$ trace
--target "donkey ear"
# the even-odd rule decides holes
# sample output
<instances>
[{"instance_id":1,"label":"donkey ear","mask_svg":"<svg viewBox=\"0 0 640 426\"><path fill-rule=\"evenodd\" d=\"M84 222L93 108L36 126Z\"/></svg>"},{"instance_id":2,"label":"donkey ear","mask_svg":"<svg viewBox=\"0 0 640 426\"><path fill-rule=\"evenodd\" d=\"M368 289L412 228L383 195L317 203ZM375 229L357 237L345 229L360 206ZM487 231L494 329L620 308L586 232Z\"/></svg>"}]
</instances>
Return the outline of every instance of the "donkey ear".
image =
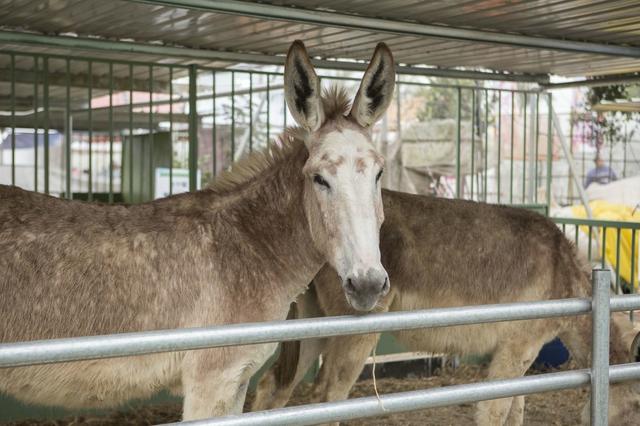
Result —
<instances>
[{"instance_id":1,"label":"donkey ear","mask_svg":"<svg viewBox=\"0 0 640 426\"><path fill-rule=\"evenodd\" d=\"M388 47L383 43L379 43L376 48L369 65L364 75L360 86L355 98L350 114L362 127L369 127L378 121L385 112L391 102L394 90L395 82L395 70L393 57Z\"/></svg>"},{"instance_id":2,"label":"donkey ear","mask_svg":"<svg viewBox=\"0 0 640 426\"><path fill-rule=\"evenodd\" d=\"M319 129L324 119L324 113L322 105L320 80L315 72L304 45L301 41L295 40L291 46L288 52L285 64L284 78L285 92L285 98L290 111L296 122L302 127L310 131L314 131Z\"/></svg>"}]
</instances>

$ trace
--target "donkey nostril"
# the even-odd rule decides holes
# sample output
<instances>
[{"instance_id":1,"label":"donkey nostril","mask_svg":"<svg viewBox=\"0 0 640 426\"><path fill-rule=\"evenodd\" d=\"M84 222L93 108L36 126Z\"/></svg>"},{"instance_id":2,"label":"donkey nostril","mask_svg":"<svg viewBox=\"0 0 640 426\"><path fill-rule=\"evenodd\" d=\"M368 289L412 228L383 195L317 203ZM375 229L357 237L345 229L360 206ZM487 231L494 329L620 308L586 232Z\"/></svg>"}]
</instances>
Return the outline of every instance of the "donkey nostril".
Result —
<instances>
[{"instance_id":1,"label":"donkey nostril","mask_svg":"<svg viewBox=\"0 0 640 426\"><path fill-rule=\"evenodd\" d=\"M355 292L356 290L356 289L351 278L347 278L346 285L346 290L349 292Z\"/></svg>"},{"instance_id":2,"label":"donkey nostril","mask_svg":"<svg viewBox=\"0 0 640 426\"><path fill-rule=\"evenodd\" d=\"M389 291L390 287L388 276L387 278L386 276L382 287L382 291L383 293L387 293Z\"/></svg>"}]
</instances>

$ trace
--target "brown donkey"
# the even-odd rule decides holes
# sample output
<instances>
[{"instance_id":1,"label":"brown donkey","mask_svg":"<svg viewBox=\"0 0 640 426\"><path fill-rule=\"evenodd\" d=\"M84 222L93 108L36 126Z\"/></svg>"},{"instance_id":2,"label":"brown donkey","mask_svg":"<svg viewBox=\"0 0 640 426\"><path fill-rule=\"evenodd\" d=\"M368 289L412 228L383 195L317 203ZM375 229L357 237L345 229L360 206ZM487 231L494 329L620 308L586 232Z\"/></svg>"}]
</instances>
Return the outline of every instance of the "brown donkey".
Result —
<instances>
[{"instance_id":1,"label":"brown donkey","mask_svg":"<svg viewBox=\"0 0 640 426\"><path fill-rule=\"evenodd\" d=\"M294 298L304 290L326 261L340 272L347 297L357 309L368 310L390 289L387 274L380 262L379 231L383 216L379 179L384 162L371 143L371 127L387 109L393 94L395 74L391 53L383 43L377 47L350 111L346 94L334 89L321 96L321 86L302 43L296 41L289 50L285 71L285 96L291 112L300 127L287 132L280 146L247 158L208 189L133 206L109 206L67 201L4 186L0 187L0 342L5 342L284 319ZM184 394L183 419L195 419L241 412L248 380L275 350L276 344L268 344L6 369L0 369L0 390L27 402L72 407L104 407L148 396L165 387Z\"/></svg>"},{"instance_id":2,"label":"brown donkey","mask_svg":"<svg viewBox=\"0 0 640 426\"><path fill-rule=\"evenodd\" d=\"M577 259L572 245L552 222L542 216L526 210L472 202L419 196L383 190L383 199L386 219L380 232L382 260L394 284L390 293L380 301L377 311L395 311L590 296L589 272ZM493 357L488 372L489 379L516 377L524 374L544 344L558 335L562 337L578 361L585 366L590 352L591 325L588 316L438 328L393 333L410 350L466 354L491 353ZM322 353L323 364L313 392L315 401L345 400L378 338L375 334L284 343L279 361L260 381L253 409L259 410L284 406L313 361ZM332 316L354 313L337 289L335 272L326 265L314 279L315 286L298 298L297 304L292 306L298 317ZM524 397L515 397L478 403L477 425L519 425L523 423ZM622 337L623 327L631 327L627 318L611 327L611 363L627 363L631 336ZM611 401L617 403L628 402L633 395L628 385L612 386Z\"/></svg>"}]
</instances>

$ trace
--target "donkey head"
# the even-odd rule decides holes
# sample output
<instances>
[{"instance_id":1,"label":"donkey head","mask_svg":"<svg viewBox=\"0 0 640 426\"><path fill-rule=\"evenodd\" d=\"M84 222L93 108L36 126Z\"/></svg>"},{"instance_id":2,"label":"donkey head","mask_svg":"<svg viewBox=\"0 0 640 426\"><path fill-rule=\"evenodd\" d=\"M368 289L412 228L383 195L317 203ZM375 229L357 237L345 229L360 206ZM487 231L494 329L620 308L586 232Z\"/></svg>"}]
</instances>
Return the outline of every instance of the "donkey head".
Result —
<instances>
[{"instance_id":1,"label":"donkey head","mask_svg":"<svg viewBox=\"0 0 640 426\"><path fill-rule=\"evenodd\" d=\"M313 240L318 249L339 274L348 301L357 310L367 311L372 309L380 297L388 293L390 286L388 276L380 261L379 238L380 227L384 219L380 183L384 161L372 142L372 126L385 112L391 101L394 89L395 71L391 53L384 43L378 44L349 113L335 110L337 92L326 94L323 102L320 80L316 74L302 42L296 40L289 49L285 67L285 96L291 114L302 129L309 156L303 170L305 178L305 209Z\"/></svg>"}]
</instances>

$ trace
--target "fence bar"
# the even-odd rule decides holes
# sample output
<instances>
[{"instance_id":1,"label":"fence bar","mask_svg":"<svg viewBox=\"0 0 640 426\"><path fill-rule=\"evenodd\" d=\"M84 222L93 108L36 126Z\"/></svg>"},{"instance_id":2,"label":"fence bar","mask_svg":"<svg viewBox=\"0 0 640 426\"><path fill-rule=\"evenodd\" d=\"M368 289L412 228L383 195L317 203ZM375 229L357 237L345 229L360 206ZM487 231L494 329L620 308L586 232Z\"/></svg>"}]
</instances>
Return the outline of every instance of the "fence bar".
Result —
<instances>
[{"instance_id":1,"label":"fence bar","mask_svg":"<svg viewBox=\"0 0 640 426\"><path fill-rule=\"evenodd\" d=\"M173 133L173 66L169 66L169 133L170 145L169 176L169 195L173 194L172 190L173 186L173 165L174 157L173 140L174 142ZM215 121L215 114L214 119Z\"/></svg>"},{"instance_id":2,"label":"fence bar","mask_svg":"<svg viewBox=\"0 0 640 426\"><path fill-rule=\"evenodd\" d=\"M527 140L526 136L527 124L527 95L525 92L523 95L523 103L522 107L523 115L523 133L522 137L523 149L523 155L522 162L523 160L522 178L523 186L522 203L526 203L526 163L527 153L526 146Z\"/></svg>"},{"instance_id":3,"label":"fence bar","mask_svg":"<svg viewBox=\"0 0 640 426\"><path fill-rule=\"evenodd\" d=\"M510 135L510 190L509 203L513 205L513 194L514 172L514 125L515 117L514 118L515 111L515 93L511 91L511 112Z\"/></svg>"},{"instance_id":4,"label":"fence bar","mask_svg":"<svg viewBox=\"0 0 640 426\"><path fill-rule=\"evenodd\" d=\"M212 146L212 182L215 178L217 173L217 149L216 114L216 72L212 70L212 140L211 138Z\"/></svg>"},{"instance_id":5,"label":"fence bar","mask_svg":"<svg viewBox=\"0 0 640 426\"><path fill-rule=\"evenodd\" d=\"M592 331L593 335L592 344L591 389L591 426L606 426L608 422L609 376L609 330L610 312L609 308L610 284L610 271L602 269L594 269L592 273Z\"/></svg>"},{"instance_id":6,"label":"fence bar","mask_svg":"<svg viewBox=\"0 0 640 426\"><path fill-rule=\"evenodd\" d=\"M34 76L33 97L34 105L33 123L34 147L34 191L38 193L38 137L39 121L38 117L39 103L38 85L39 81L39 65L38 56L33 56L34 68Z\"/></svg>"},{"instance_id":7,"label":"fence bar","mask_svg":"<svg viewBox=\"0 0 640 426\"><path fill-rule=\"evenodd\" d=\"M497 192L497 203L500 204L501 200L501 150L502 140L501 136L502 126L502 122L501 118L502 112L501 106L502 102L502 90L498 90L498 107L497 130Z\"/></svg>"},{"instance_id":8,"label":"fence bar","mask_svg":"<svg viewBox=\"0 0 640 426\"><path fill-rule=\"evenodd\" d=\"M223 417L177 423L172 425L203 426L246 426L250 425L275 426L311 425L321 423L379 416L451 405L461 404L507 397L582 387L588 384L590 377L589 370L577 370L564 372L551 373L508 379L503 379L469 384L453 385L444 387L380 395L380 400L376 397L355 398L337 402L319 403ZM631 380L640 378L640 363L613 365L610 370L610 377L612 382Z\"/></svg>"},{"instance_id":9,"label":"fence bar","mask_svg":"<svg viewBox=\"0 0 640 426\"><path fill-rule=\"evenodd\" d=\"M226 165L226 169L230 170L235 159L235 98L235 72L231 70L231 128L230 130L231 134L230 138L231 142L231 149L230 164ZM267 80L268 83L268 77Z\"/></svg>"},{"instance_id":10,"label":"fence bar","mask_svg":"<svg viewBox=\"0 0 640 426\"><path fill-rule=\"evenodd\" d=\"M133 64L129 64L129 80L130 84L129 91L129 108L128 112L129 130L129 142L128 146L129 150L129 160L128 164L129 174L129 193L131 198L131 202L135 201L134 200L133 181L133 145L134 141L133 136L133 103L134 83L133 68Z\"/></svg>"},{"instance_id":11,"label":"fence bar","mask_svg":"<svg viewBox=\"0 0 640 426\"><path fill-rule=\"evenodd\" d=\"M461 105L462 90L459 86L457 89L457 110L456 119L457 123L456 138L456 198L461 198L462 193L461 192L462 187L461 182L461 171L460 167L461 155ZM400 110L398 107L398 115ZM398 127L399 125L399 119L398 121ZM396 95L399 96L399 93Z\"/></svg>"},{"instance_id":12,"label":"fence bar","mask_svg":"<svg viewBox=\"0 0 640 426\"><path fill-rule=\"evenodd\" d=\"M109 192L108 201L111 205L114 201L113 175L114 165L114 159L113 155L114 139L113 112L113 63L109 63L109 112L108 116L109 138Z\"/></svg>"},{"instance_id":13,"label":"fence bar","mask_svg":"<svg viewBox=\"0 0 640 426\"><path fill-rule=\"evenodd\" d=\"M92 79L93 81L92 63L90 60L88 63L88 148L89 146L88 153L89 162L88 169L88 201L93 201L93 151L92 147L93 137L93 124L92 117L93 119L92 98Z\"/></svg>"},{"instance_id":14,"label":"fence bar","mask_svg":"<svg viewBox=\"0 0 640 426\"><path fill-rule=\"evenodd\" d=\"M154 187L154 181L155 177L154 168L154 134L153 91L154 86L153 65L148 66L149 84L149 113L148 117L149 145L149 192L151 199L155 198Z\"/></svg>"},{"instance_id":15,"label":"fence bar","mask_svg":"<svg viewBox=\"0 0 640 426\"><path fill-rule=\"evenodd\" d=\"M49 154L49 132L50 122L49 111L50 107L49 102L49 78L48 57L43 57L43 97L44 119L44 160L43 158L44 166L44 190L45 194L49 194L49 167L50 163Z\"/></svg>"},{"instance_id":16,"label":"fence bar","mask_svg":"<svg viewBox=\"0 0 640 426\"><path fill-rule=\"evenodd\" d=\"M65 106L65 190L67 199L72 199L73 197L71 183L71 157L72 153L71 149L73 125L71 110L71 96L70 89L71 85L70 66L70 60L67 58L65 62L66 89Z\"/></svg>"},{"instance_id":17,"label":"fence bar","mask_svg":"<svg viewBox=\"0 0 640 426\"><path fill-rule=\"evenodd\" d=\"M11 63L10 65L11 85L10 89L11 95L11 184L15 186L15 152L16 148L15 127L15 112L16 110L15 105L16 101L15 78L15 54L11 54L10 59Z\"/></svg>"},{"instance_id":18,"label":"fence bar","mask_svg":"<svg viewBox=\"0 0 640 426\"><path fill-rule=\"evenodd\" d=\"M243 345L335 336L346 334L363 334L376 332L423 328L543 318L584 314L591 311L591 300L587 298L568 299L448 308L338 317L224 325L208 327L153 331L13 343L0 345L0 367L17 366L88 359L92 359L237 345ZM640 307L640 295L630 303L636 307Z\"/></svg>"},{"instance_id":19,"label":"fence bar","mask_svg":"<svg viewBox=\"0 0 640 426\"><path fill-rule=\"evenodd\" d=\"M471 177L470 190L470 199L473 200L474 198L474 180L476 175L475 170L475 141L476 113L476 90L472 90L472 95L471 121L471 158L470 173Z\"/></svg>"},{"instance_id":20,"label":"fence bar","mask_svg":"<svg viewBox=\"0 0 640 426\"><path fill-rule=\"evenodd\" d=\"M489 121L488 117L489 113L489 92L485 88L484 92L485 98L485 110L484 131L485 135L484 154L484 168L483 172L484 176L483 185L483 201L487 203L488 181L488 151L489 153L488 144L488 137Z\"/></svg>"},{"instance_id":21,"label":"fence bar","mask_svg":"<svg viewBox=\"0 0 640 426\"><path fill-rule=\"evenodd\" d=\"M249 130L248 128L249 134L249 152L251 153L253 150L253 73L249 73ZM285 121L286 119L286 109L285 111Z\"/></svg>"},{"instance_id":22,"label":"fence bar","mask_svg":"<svg viewBox=\"0 0 640 426\"><path fill-rule=\"evenodd\" d=\"M552 190L551 184L553 152L553 134L552 119L551 115L552 113L552 93L548 93L548 97L547 100L548 104L547 125L548 126L547 131L547 149L546 166L547 172L546 179L546 202L547 208L549 213L551 206L551 188Z\"/></svg>"},{"instance_id":23,"label":"fence bar","mask_svg":"<svg viewBox=\"0 0 640 426\"><path fill-rule=\"evenodd\" d=\"M622 311L637 310L640 305L640 294L629 294L627 295L611 296L610 301L610 311Z\"/></svg>"},{"instance_id":24,"label":"fence bar","mask_svg":"<svg viewBox=\"0 0 640 426\"><path fill-rule=\"evenodd\" d=\"M189 140L188 160L189 176L189 191L193 191L197 190L197 175L198 161L197 157L198 153L198 134L197 98L197 67L194 65L190 65L189 70L189 130L188 134Z\"/></svg>"}]
</instances>

